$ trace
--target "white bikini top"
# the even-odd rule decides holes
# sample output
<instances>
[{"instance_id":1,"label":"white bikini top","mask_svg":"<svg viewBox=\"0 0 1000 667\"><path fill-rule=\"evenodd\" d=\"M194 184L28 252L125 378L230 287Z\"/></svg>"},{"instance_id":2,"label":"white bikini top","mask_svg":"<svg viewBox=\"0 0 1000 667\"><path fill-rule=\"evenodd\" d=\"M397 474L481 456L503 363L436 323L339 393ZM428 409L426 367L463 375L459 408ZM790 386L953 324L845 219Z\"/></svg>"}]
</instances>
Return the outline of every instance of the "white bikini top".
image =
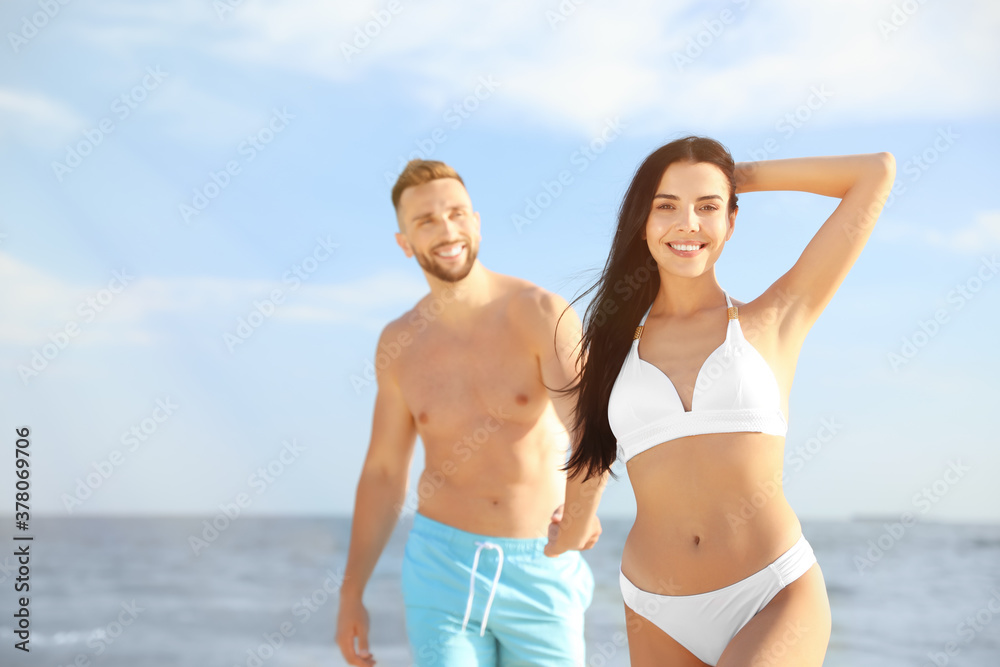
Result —
<instances>
[{"instance_id":1,"label":"white bikini top","mask_svg":"<svg viewBox=\"0 0 1000 667\"><path fill-rule=\"evenodd\" d=\"M780 390L776 379L767 362L744 337L738 318L738 310L725 292L728 309L728 323L725 341L709 355L697 374L690 412L686 411L672 381L658 368L638 357L639 342L651 305L636 330L635 337L610 394L608 409L609 423L626 461L649 448L682 437L701 434L737 432L758 432L784 436L787 432L787 422L780 408Z\"/></svg>"}]
</instances>

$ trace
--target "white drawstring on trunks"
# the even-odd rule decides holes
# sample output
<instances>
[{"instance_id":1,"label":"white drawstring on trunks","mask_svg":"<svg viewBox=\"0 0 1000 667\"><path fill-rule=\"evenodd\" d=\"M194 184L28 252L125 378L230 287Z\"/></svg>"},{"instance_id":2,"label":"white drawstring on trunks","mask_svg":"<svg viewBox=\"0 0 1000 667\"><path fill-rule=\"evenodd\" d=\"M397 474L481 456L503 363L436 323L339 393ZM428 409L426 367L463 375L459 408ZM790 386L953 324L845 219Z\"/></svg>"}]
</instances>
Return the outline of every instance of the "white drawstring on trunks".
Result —
<instances>
[{"instance_id":1,"label":"white drawstring on trunks","mask_svg":"<svg viewBox=\"0 0 1000 667\"><path fill-rule=\"evenodd\" d=\"M483 542L475 541L478 546L475 553L470 582L470 589L462 629L465 630L471 613L475 588L475 579L480 553L485 548L489 548L496 549L499 554L499 561L484 614L481 624L480 636L484 636L486 623L502 570L504 554L502 548L498 545L494 543L486 541Z\"/></svg>"}]
</instances>

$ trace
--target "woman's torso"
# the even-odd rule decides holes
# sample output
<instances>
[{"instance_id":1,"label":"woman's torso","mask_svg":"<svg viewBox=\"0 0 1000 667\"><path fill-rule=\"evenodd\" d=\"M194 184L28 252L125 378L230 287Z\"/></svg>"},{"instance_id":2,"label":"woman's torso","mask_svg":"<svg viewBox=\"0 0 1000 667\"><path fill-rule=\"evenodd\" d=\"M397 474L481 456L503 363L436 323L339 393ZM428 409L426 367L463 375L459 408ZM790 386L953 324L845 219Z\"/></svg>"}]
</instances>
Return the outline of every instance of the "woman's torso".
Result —
<instances>
[{"instance_id":1,"label":"woman's torso","mask_svg":"<svg viewBox=\"0 0 1000 667\"><path fill-rule=\"evenodd\" d=\"M637 503L637 517L623 549L622 571L638 588L663 595L687 595L719 589L738 581L765 567L795 543L802 529L782 491L784 436L757 432L703 433L678 438L644 450L629 460L627 466ZM703 363L727 338L718 313L708 311L689 323L658 326L653 336L643 335L641 359L654 365L670 379L685 410L691 410L695 382ZM765 361L777 383L782 414L787 418L789 394L801 340L783 340L775 309L735 302L741 334Z\"/></svg>"}]
</instances>

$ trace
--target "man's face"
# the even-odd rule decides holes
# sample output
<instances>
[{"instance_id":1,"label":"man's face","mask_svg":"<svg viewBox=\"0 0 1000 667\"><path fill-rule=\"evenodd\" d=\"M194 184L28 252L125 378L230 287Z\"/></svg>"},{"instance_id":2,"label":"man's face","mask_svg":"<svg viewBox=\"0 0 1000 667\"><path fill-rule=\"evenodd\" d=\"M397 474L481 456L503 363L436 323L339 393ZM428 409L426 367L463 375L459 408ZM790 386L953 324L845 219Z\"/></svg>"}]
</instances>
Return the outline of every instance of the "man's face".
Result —
<instances>
[{"instance_id":1,"label":"man's face","mask_svg":"<svg viewBox=\"0 0 1000 667\"><path fill-rule=\"evenodd\" d=\"M471 200L463 185L455 178L440 178L402 191L397 209L401 232L396 234L397 241L407 257L415 256L420 266L428 273L443 281L456 282L466 277L475 263L480 239L480 217L472 209Z\"/></svg>"}]
</instances>

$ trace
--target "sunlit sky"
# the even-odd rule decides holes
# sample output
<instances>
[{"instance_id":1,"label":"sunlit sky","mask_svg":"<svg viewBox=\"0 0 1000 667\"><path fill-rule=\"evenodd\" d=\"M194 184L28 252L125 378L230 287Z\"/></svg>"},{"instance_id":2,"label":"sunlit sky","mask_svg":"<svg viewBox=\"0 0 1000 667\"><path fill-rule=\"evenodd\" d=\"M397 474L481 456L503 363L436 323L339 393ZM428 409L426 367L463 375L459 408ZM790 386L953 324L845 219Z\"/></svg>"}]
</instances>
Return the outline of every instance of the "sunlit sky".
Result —
<instances>
[{"instance_id":1,"label":"sunlit sky","mask_svg":"<svg viewBox=\"0 0 1000 667\"><path fill-rule=\"evenodd\" d=\"M55 16L43 18L37 2L3 2L0 11L5 43L0 52L0 352L7 454L0 457L1 488L11 488L14 427L31 428L33 511L57 515L214 513L243 493L252 500L245 513L349 514L370 432L375 385L359 385L381 329L428 291L421 272L395 245L390 185L410 156L446 160L461 173L484 225L480 260L491 270L523 277L572 300L606 260L617 205L639 161L661 144L692 132L720 139L738 160L889 151L897 157L897 189L863 254L805 342L790 401L786 494L801 518L897 517L908 511L926 521L998 521L1000 453L996 438L1000 209L995 199L1000 99L1000 6L993 2L925 3L908 15L894 2L852 0L833 3L760 2L494 3L144 2L60 4ZM737 300L751 301L792 265L837 201L800 192L744 194L735 233L716 269L720 284ZM606 493L600 515L630 517L635 508L626 476ZM571 179L555 198L538 197L565 170ZM831 421L839 426L826 443L815 439ZM281 470L267 482L255 470Z\"/></svg>"}]
</instances>

